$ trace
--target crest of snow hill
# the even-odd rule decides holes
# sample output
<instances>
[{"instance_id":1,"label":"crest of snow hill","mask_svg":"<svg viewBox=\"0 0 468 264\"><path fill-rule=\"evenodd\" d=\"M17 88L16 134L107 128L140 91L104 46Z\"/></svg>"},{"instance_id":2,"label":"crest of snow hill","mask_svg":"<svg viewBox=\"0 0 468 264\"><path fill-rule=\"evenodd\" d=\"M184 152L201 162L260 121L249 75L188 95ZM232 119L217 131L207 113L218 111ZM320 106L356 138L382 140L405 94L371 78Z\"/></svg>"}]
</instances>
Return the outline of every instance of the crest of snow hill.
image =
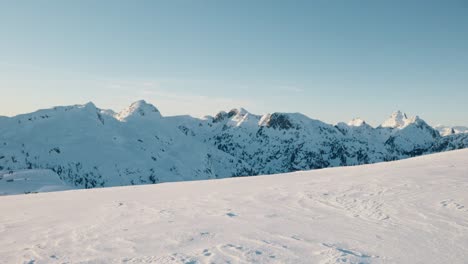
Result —
<instances>
[{"instance_id":1,"label":"crest of snow hill","mask_svg":"<svg viewBox=\"0 0 468 264\"><path fill-rule=\"evenodd\" d=\"M418 117L409 118L402 112L396 112L380 126L374 128L361 119L355 119L349 122L330 125L297 113L274 113L261 116L252 114L241 108L200 119L187 116L163 117L157 108L143 101L138 101L119 113L98 108L93 104L58 107L9 118L5 117L0 118L0 181L6 175L28 170L52 171L63 181L74 188L86 188L221 178L265 174L271 174L338 166L356 165L401 159L431 153L468 147L468 128L432 127Z\"/></svg>"}]
</instances>

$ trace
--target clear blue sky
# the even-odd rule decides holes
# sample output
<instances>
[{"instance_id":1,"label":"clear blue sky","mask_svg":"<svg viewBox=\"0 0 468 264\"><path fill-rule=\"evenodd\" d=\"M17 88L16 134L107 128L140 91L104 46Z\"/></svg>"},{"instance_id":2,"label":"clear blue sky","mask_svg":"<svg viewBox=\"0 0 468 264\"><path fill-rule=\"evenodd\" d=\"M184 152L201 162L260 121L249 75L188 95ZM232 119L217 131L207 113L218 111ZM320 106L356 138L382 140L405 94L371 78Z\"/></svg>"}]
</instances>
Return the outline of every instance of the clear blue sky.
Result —
<instances>
[{"instance_id":1,"label":"clear blue sky","mask_svg":"<svg viewBox=\"0 0 468 264\"><path fill-rule=\"evenodd\" d=\"M239 106L258 114L275 111L298 112L331 123L360 117L375 125L380 123L393 111L399 109L411 115L417 114L433 124L468 125L468 0L436 1L273 1L201 1L117 1L26 1L0 1L0 115L13 115L58 105L79 104L92 101L102 108L120 109L140 98L155 104L164 115L185 114L200 116Z\"/></svg>"}]
</instances>

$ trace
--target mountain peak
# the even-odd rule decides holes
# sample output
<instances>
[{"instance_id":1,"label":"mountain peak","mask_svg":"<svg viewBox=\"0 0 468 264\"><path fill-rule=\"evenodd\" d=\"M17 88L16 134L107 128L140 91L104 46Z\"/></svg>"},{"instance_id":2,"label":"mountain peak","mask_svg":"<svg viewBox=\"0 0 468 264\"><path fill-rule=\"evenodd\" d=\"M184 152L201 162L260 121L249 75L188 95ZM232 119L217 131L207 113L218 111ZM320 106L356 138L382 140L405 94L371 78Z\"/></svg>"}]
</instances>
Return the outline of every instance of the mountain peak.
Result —
<instances>
[{"instance_id":1,"label":"mountain peak","mask_svg":"<svg viewBox=\"0 0 468 264\"><path fill-rule=\"evenodd\" d=\"M236 118L238 119L244 117L249 114L250 114L248 111L243 108L239 107L241 108L234 108L229 111L230 112L221 111L217 114L216 115L213 120L215 123L218 122L225 120L227 120L238 117Z\"/></svg>"},{"instance_id":2,"label":"mountain peak","mask_svg":"<svg viewBox=\"0 0 468 264\"><path fill-rule=\"evenodd\" d=\"M236 115L241 115L243 116L250 113L245 109L241 107L238 108L235 108L230 110L229 113L232 113Z\"/></svg>"},{"instance_id":3,"label":"mountain peak","mask_svg":"<svg viewBox=\"0 0 468 264\"><path fill-rule=\"evenodd\" d=\"M238 127L243 126L249 126L254 127L258 126L258 123L261 117L250 113L245 109L240 107L232 109L228 112L222 111L217 114L212 120L213 123L218 123L223 122L225 125L233 127L236 126Z\"/></svg>"},{"instance_id":4,"label":"mountain peak","mask_svg":"<svg viewBox=\"0 0 468 264\"><path fill-rule=\"evenodd\" d=\"M158 109L153 105L148 103L144 100L140 100L133 103L128 107L117 114L116 118L121 121L126 121L130 119L137 118L150 118L154 117L161 118L161 115Z\"/></svg>"},{"instance_id":5,"label":"mountain peak","mask_svg":"<svg viewBox=\"0 0 468 264\"><path fill-rule=\"evenodd\" d=\"M412 121L407 117L406 113L404 113L398 110L398 111L393 112L391 116L387 120L383 122L381 126L383 127L394 128L402 128L408 125Z\"/></svg>"},{"instance_id":6,"label":"mountain peak","mask_svg":"<svg viewBox=\"0 0 468 264\"><path fill-rule=\"evenodd\" d=\"M94 103L90 101L91 102L87 102L84 106L84 107L89 108L97 108L95 104Z\"/></svg>"},{"instance_id":7,"label":"mountain peak","mask_svg":"<svg viewBox=\"0 0 468 264\"><path fill-rule=\"evenodd\" d=\"M294 128L295 126L292 121L290 117L290 115L283 113L271 113L273 114L268 114L263 116L260 121L260 126L265 126L269 128L280 129L286 130L287 129Z\"/></svg>"},{"instance_id":8,"label":"mountain peak","mask_svg":"<svg viewBox=\"0 0 468 264\"><path fill-rule=\"evenodd\" d=\"M359 118L354 118L346 124L349 126L359 127L367 124L363 119Z\"/></svg>"}]
</instances>

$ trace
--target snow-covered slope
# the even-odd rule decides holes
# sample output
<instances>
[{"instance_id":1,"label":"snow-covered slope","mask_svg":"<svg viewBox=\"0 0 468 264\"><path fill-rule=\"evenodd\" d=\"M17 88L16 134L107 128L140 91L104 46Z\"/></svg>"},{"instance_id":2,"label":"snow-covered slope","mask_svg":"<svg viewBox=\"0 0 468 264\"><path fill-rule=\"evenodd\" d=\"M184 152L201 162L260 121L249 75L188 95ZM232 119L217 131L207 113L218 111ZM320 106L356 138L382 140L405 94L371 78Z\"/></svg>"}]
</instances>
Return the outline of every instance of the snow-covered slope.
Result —
<instances>
[{"instance_id":1,"label":"snow-covered slope","mask_svg":"<svg viewBox=\"0 0 468 264\"><path fill-rule=\"evenodd\" d=\"M468 150L460 150L393 162L257 177L85 190L0 197L0 263L246 263L465 263L468 258Z\"/></svg>"},{"instance_id":2,"label":"snow-covered slope","mask_svg":"<svg viewBox=\"0 0 468 264\"><path fill-rule=\"evenodd\" d=\"M118 114L96 108L92 103L82 106L60 107L19 116L5 120L0 126L0 174L23 169L50 169L59 175L61 179L77 187L91 188L101 186L112 186L214 178L230 177L245 170L242 162L224 153L182 133L179 128L167 124L155 107L140 100Z\"/></svg>"},{"instance_id":3,"label":"snow-covered slope","mask_svg":"<svg viewBox=\"0 0 468 264\"><path fill-rule=\"evenodd\" d=\"M97 108L93 103L47 109L10 118L0 118L0 176L12 172L24 170L52 170L64 183L77 188L87 188L220 178L278 173L338 166L356 165L401 159L424 154L467 147L468 143L461 134L443 137L419 117L408 118L404 113L396 112L381 126L374 128L359 118L347 123L340 123L335 126L308 117L298 113L273 113L260 116L241 108L219 113L213 117L199 119L188 116L164 117L156 107L144 101L138 101L118 113Z\"/></svg>"}]
</instances>

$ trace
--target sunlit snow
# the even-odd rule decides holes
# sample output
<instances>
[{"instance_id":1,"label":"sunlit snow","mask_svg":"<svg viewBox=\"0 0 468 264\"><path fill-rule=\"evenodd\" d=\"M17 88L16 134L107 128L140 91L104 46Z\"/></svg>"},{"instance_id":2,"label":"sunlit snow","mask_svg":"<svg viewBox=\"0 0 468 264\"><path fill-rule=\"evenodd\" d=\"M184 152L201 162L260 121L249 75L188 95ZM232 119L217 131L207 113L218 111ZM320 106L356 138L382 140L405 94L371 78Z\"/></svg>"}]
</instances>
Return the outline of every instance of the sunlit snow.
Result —
<instances>
[{"instance_id":1,"label":"sunlit snow","mask_svg":"<svg viewBox=\"0 0 468 264\"><path fill-rule=\"evenodd\" d=\"M459 150L393 162L255 177L83 190L0 197L0 263L265 263L465 263L468 258L468 206L468 150Z\"/></svg>"}]
</instances>

